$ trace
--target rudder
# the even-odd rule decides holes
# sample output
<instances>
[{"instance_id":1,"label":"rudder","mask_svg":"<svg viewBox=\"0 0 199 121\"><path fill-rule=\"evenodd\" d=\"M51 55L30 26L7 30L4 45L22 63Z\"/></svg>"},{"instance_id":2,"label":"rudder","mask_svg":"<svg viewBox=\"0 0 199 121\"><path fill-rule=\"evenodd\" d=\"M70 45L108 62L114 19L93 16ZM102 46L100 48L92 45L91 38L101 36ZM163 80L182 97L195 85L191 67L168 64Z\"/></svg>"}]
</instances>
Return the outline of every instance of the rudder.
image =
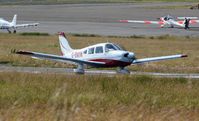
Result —
<instances>
[{"instance_id":1,"label":"rudder","mask_svg":"<svg viewBox=\"0 0 199 121\"><path fill-rule=\"evenodd\" d=\"M11 23L13 26L16 26L17 16L17 14L15 14Z\"/></svg>"},{"instance_id":2,"label":"rudder","mask_svg":"<svg viewBox=\"0 0 199 121\"><path fill-rule=\"evenodd\" d=\"M62 54L65 55L73 50L70 46L67 39L66 40L66 36L65 36L64 32L59 32L59 41Z\"/></svg>"}]
</instances>

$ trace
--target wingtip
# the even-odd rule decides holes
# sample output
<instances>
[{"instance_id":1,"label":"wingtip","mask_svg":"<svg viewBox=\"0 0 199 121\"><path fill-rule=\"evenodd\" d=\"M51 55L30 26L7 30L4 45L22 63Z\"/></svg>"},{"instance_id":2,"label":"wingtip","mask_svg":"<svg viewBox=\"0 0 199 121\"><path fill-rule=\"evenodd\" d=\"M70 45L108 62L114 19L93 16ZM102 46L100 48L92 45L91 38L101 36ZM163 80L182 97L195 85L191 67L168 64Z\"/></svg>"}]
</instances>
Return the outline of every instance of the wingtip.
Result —
<instances>
[{"instance_id":1,"label":"wingtip","mask_svg":"<svg viewBox=\"0 0 199 121\"><path fill-rule=\"evenodd\" d=\"M181 58L188 57L188 55L184 54L180 56L183 57Z\"/></svg>"},{"instance_id":2,"label":"wingtip","mask_svg":"<svg viewBox=\"0 0 199 121\"><path fill-rule=\"evenodd\" d=\"M58 35L65 37L66 37L64 32L58 32Z\"/></svg>"},{"instance_id":3,"label":"wingtip","mask_svg":"<svg viewBox=\"0 0 199 121\"><path fill-rule=\"evenodd\" d=\"M17 54L28 55L33 55L33 53L32 52L20 50L18 51L15 50L15 51L11 53Z\"/></svg>"}]
</instances>

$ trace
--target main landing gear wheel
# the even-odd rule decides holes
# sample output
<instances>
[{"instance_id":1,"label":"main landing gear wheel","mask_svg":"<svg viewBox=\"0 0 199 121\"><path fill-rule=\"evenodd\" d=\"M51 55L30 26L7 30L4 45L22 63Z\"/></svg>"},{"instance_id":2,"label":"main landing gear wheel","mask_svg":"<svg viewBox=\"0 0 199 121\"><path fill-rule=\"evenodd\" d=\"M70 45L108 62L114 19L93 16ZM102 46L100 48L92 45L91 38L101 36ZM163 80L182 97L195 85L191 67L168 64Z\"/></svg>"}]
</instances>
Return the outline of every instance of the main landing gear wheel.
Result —
<instances>
[{"instance_id":1,"label":"main landing gear wheel","mask_svg":"<svg viewBox=\"0 0 199 121\"><path fill-rule=\"evenodd\" d=\"M7 30L10 35L11 33L11 32L8 28Z\"/></svg>"},{"instance_id":2,"label":"main landing gear wheel","mask_svg":"<svg viewBox=\"0 0 199 121\"><path fill-rule=\"evenodd\" d=\"M117 73L122 74L130 74L130 71L124 67L120 67L117 71Z\"/></svg>"},{"instance_id":3,"label":"main landing gear wheel","mask_svg":"<svg viewBox=\"0 0 199 121\"><path fill-rule=\"evenodd\" d=\"M16 30L14 30L13 33L16 33Z\"/></svg>"},{"instance_id":4,"label":"main landing gear wheel","mask_svg":"<svg viewBox=\"0 0 199 121\"><path fill-rule=\"evenodd\" d=\"M78 64L78 65L77 69L74 69L74 72L78 74L84 74L85 73L84 69L83 64Z\"/></svg>"}]
</instances>

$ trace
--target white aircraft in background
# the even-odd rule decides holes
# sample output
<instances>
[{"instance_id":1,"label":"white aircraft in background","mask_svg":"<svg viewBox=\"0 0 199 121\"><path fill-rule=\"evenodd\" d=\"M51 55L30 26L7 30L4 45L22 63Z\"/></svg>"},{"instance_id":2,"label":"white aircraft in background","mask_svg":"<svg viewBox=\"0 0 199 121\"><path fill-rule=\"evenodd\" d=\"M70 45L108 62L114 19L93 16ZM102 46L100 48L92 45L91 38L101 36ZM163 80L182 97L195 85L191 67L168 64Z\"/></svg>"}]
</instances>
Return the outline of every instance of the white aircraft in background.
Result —
<instances>
[{"instance_id":1,"label":"white aircraft in background","mask_svg":"<svg viewBox=\"0 0 199 121\"><path fill-rule=\"evenodd\" d=\"M32 26L36 26L40 23L36 23L24 24L16 24L17 20L17 15L15 14L13 18L12 22L7 21L2 18L0 18L0 29L5 29L10 33L11 33L11 29L13 29L13 33L16 33L16 29L20 27L27 27Z\"/></svg>"},{"instance_id":2,"label":"white aircraft in background","mask_svg":"<svg viewBox=\"0 0 199 121\"><path fill-rule=\"evenodd\" d=\"M151 21L145 20L146 21L135 20L119 20L120 22L127 23L134 23L149 24L155 24L160 25L161 29L162 28L166 26L173 28L175 27L173 26L185 27L185 19L189 19L189 21L190 19L189 24L194 24L199 23L198 17L177 17L177 20L175 20L172 16L168 15L163 17L157 18L160 20L158 21Z\"/></svg>"},{"instance_id":3,"label":"white aircraft in background","mask_svg":"<svg viewBox=\"0 0 199 121\"><path fill-rule=\"evenodd\" d=\"M77 69L74 69L74 72L81 74L84 74L84 65L87 65L95 67L118 67L120 68L118 72L121 73L129 73L129 72L125 67L133 64L137 64L155 61L159 61L164 60L179 58L187 57L187 55L180 54L176 55L163 56L157 57L138 59L136 58L134 53L132 52L127 51L123 49L118 45L113 43L102 43L90 46L80 49L72 49L69 44L63 32L59 32L59 41L62 54L62 56L35 52L25 51L14 51L14 53L18 54L27 55L37 59L45 59L55 61L66 62L71 62L77 65Z\"/></svg>"}]
</instances>

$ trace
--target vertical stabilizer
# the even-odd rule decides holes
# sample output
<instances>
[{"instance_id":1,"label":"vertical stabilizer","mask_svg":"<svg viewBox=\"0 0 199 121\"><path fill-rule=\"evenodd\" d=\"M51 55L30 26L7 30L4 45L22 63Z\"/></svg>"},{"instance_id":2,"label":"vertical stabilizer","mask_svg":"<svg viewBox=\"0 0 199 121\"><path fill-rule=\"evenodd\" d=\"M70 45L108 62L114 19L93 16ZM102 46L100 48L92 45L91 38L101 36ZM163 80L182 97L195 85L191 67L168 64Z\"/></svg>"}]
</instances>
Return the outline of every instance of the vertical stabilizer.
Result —
<instances>
[{"instance_id":1,"label":"vertical stabilizer","mask_svg":"<svg viewBox=\"0 0 199 121\"><path fill-rule=\"evenodd\" d=\"M15 14L11 23L13 26L16 26L17 16L17 14Z\"/></svg>"},{"instance_id":2,"label":"vertical stabilizer","mask_svg":"<svg viewBox=\"0 0 199 121\"><path fill-rule=\"evenodd\" d=\"M67 39L66 38L64 32L59 32L59 41L62 54L65 55L73 50L70 46Z\"/></svg>"}]
</instances>

